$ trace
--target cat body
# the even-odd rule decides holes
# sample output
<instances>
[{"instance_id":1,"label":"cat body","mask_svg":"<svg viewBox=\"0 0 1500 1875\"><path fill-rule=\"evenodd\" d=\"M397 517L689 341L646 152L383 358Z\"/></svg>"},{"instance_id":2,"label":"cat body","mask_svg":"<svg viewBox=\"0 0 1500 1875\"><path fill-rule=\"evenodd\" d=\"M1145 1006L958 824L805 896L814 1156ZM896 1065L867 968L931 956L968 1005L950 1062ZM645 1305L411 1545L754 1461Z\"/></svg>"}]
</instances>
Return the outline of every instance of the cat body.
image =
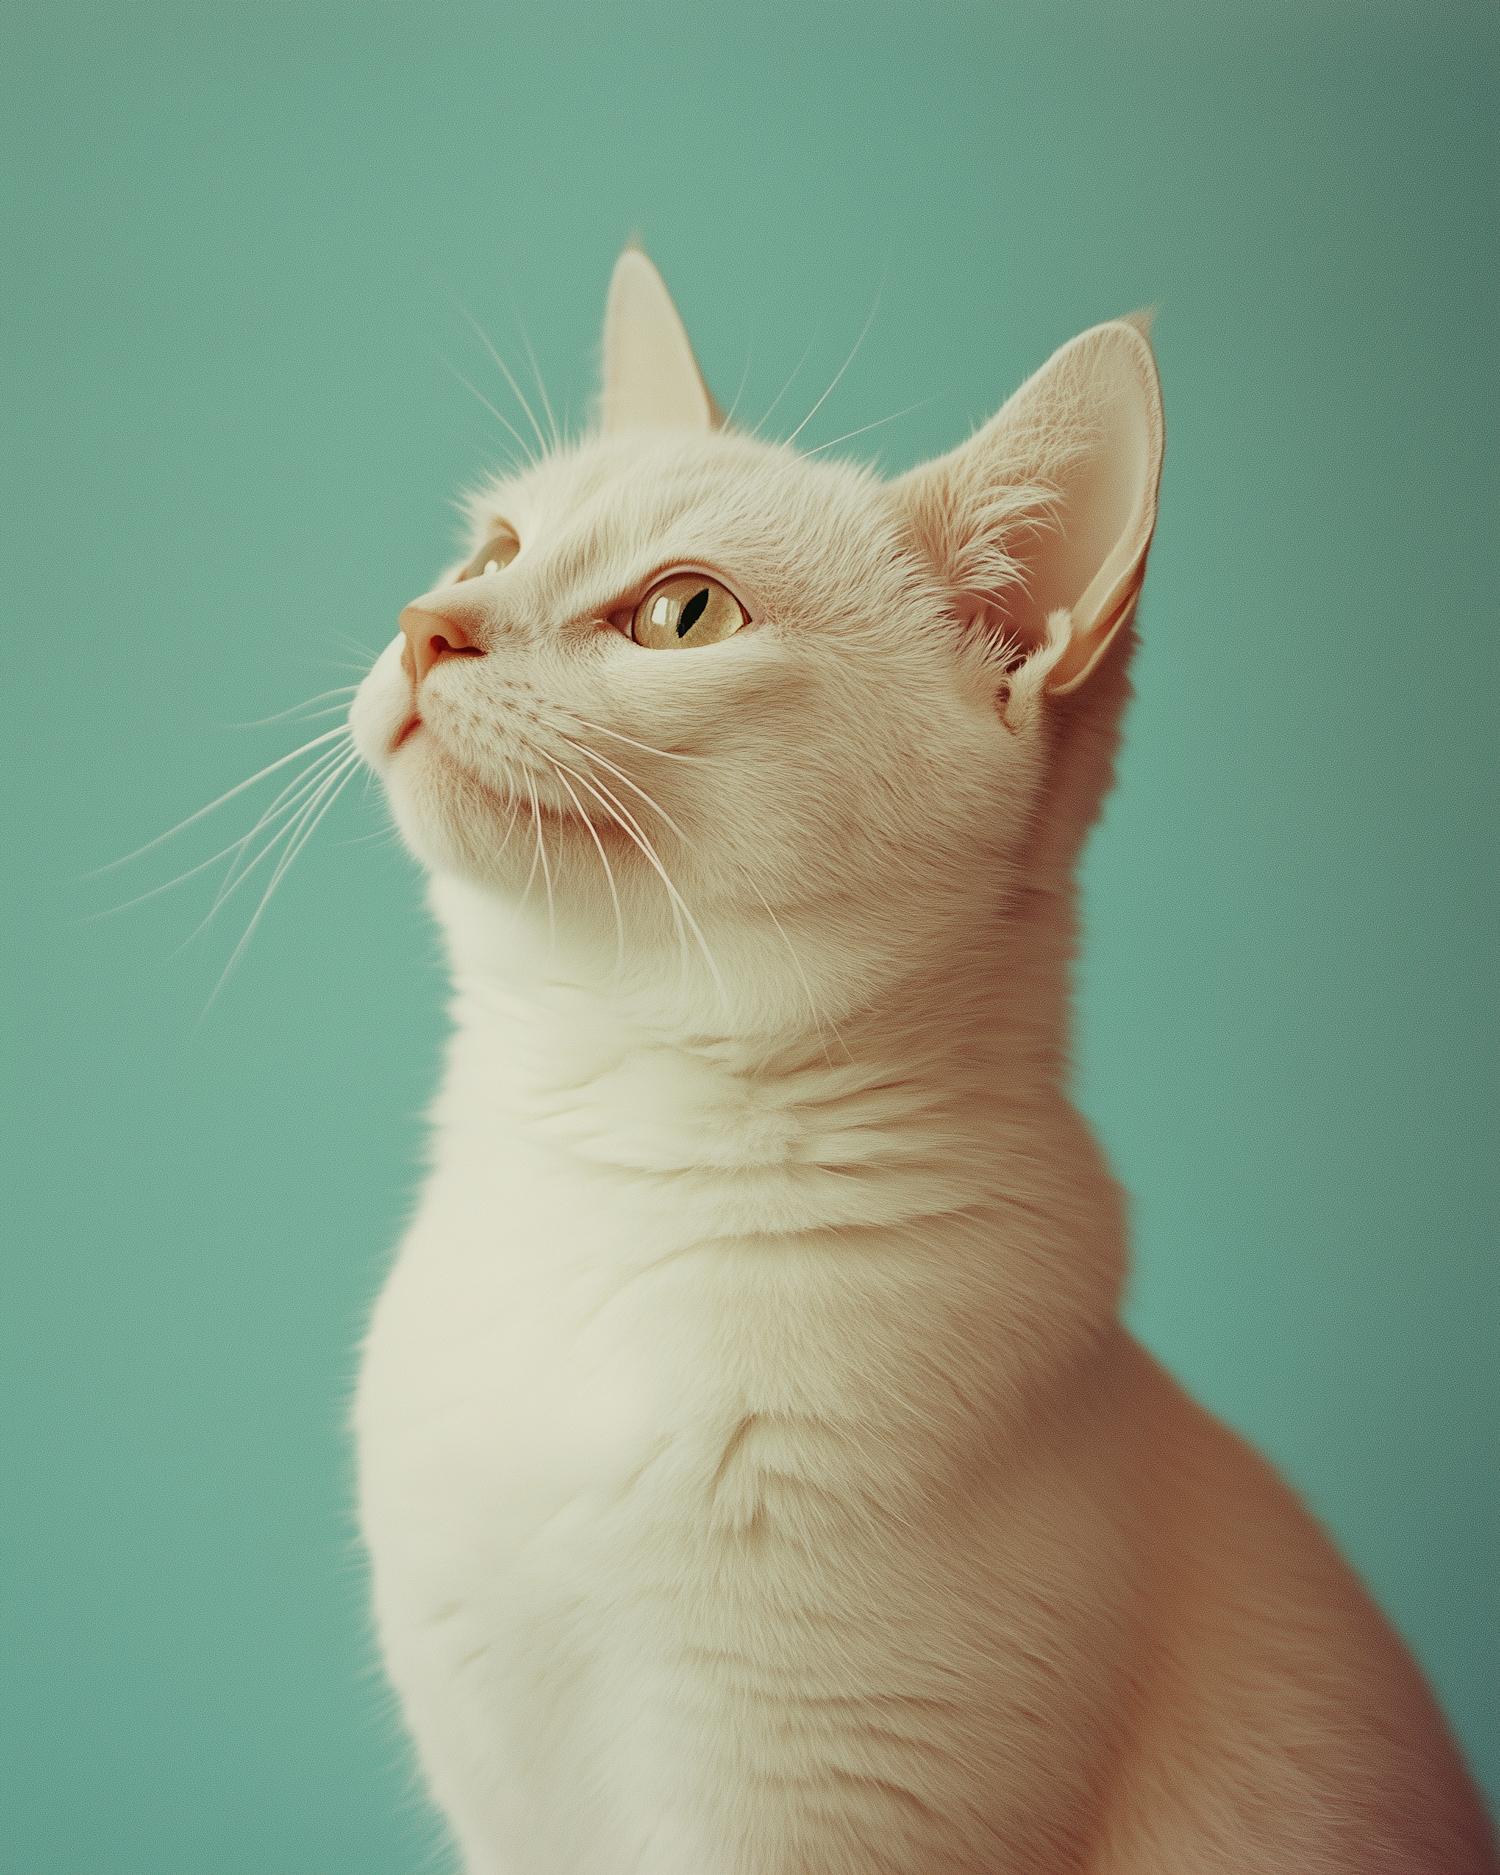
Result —
<instances>
[{"instance_id":1,"label":"cat body","mask_svg":"<svg viewBox=\"0 0 1500 1875\"><path fill-rule=\"evenodd\" d=\"M1325 1537L1267 1465L1185 1397L1119 1325L1126 1241L1122 1198L1065 1089L1074 862L1109 780L1161 455L1154 369L1143 333L1123 321L1073 342L962 450L893 484L725 428L654 269L634 251L617 268L607 325L604 430L481 494L472 564L417 602L363 688L351 720L410 845L427 864L455 981L454 1028L421 1202L371 1324L355 1412L379 1637L423 1766L472 1875L1176 1875L1176 1871L1483 1871L1495 1866L1479 1806L1421 1676Z\"/></svg>"}]
</instances>

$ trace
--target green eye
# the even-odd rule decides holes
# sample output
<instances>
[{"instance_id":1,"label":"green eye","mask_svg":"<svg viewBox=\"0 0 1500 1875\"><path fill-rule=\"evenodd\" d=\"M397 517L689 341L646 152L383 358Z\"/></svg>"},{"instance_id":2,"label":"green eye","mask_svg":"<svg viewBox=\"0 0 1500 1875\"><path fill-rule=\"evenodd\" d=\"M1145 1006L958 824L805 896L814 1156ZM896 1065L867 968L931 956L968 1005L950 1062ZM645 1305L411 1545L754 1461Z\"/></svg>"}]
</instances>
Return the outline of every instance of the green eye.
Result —
<instances>
[{"instance_id":1,"label":"green eye","mask_svg":"<svg viewBox=\"0 0 1500 1875\"><path fill-rule=\"evenodd\" d=\"M665 649L689 648L718 642L736 633L747 621L747 614L737 599L719 582L702 574L676 574L653 587L637 607L632 620L632 635L641 646Z\"/></svg>"},{"instance_id":2,"label":"green eye","mask_svg":"<svg viewBox=\"0 0 1500 1875\"><path fill-rule=\"evenodd\" d=\"M509 565L520 551L520 544L516 536L510 529L502 527L497 529L473 557L457 578L462 581L500 570Z\"/></svg>"}]
</instances>

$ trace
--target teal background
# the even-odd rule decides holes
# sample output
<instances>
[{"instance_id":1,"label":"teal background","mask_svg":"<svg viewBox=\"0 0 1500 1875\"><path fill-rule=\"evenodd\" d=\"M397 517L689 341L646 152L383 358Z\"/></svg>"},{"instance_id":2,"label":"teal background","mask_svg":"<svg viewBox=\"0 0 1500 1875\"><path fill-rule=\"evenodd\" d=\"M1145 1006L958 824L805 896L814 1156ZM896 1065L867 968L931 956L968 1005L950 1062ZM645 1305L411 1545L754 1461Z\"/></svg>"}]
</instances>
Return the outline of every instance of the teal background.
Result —
<instances>
[{"instance_id":1,"label":"teal background","mask_svg":"<svg viewBox=\"0 0 1500 1875\"><path fill-rule=\"evenodd\" d=\"M297 743L294 727L232 728L347 680L453 546L452 497L507 441L454 371L525 427L460 302L518 367L524 318L555 403L585 411L609 265L636 228L666 273L720 395L757 417L808 353L771 426L799 423L880 301L864 346L801 439L814 446L907 410L844 446L897 468L951 445L1075 330L1156 301L1170 444L1122 782L1088 857L1080 1091L1136 1201L1135 1324L1199 1395L1273 1454L1328 1522L1421 1657L1490 1792L1500 1789L1495 1514L1494 1048L1497 281L1495 110L1500 14L1491 4L955 5L6 4L2 11L5 151L7 1193L4 1868L22 1875L373 1875L432 1867L436 1847L368 1646L343 1421L359 1327L409 1201L442 1027L442 985L415 874L354 788L295 867L220 996L204 1008L252 908L240 902L179 953L209 902L204 877L101 920L248 827L246 798L115 874L87 877Z\"/></svg>"}]
</instances>

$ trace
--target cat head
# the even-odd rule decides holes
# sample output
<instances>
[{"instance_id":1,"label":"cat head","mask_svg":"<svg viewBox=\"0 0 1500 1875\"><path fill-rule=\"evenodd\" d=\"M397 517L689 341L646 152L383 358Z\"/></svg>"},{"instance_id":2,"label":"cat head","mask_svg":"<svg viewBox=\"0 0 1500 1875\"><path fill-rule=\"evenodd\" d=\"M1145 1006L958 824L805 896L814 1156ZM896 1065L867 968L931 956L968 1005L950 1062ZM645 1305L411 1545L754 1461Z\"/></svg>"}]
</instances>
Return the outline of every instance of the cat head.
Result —
<instances>
[{"instance_id":1,"label":"cat head","mask_svg":"<svg viewBox=\"0 0 1500 1875\"><path fill-rule=\"evenodd\" d=\"M1100 326L1067 344L966 444L896 480L759 439L726 423L703 380L677 312L649 259L633 248L616 265L605 322L602 415L596 431L489 485L471 502L471 552L401 614L402 629L363 683L351 717L359 750L382 779L405 841L428 867L460 970L531 968L700 1016L705 1031L730 1023L785 1028L819 1007L834 1018L978 942L1006 914L1052 789L1059 728L1133 613L1154 525L1163 433L1155 367L1143 329L1126 320Z\"/></svg>"}]
</instances>

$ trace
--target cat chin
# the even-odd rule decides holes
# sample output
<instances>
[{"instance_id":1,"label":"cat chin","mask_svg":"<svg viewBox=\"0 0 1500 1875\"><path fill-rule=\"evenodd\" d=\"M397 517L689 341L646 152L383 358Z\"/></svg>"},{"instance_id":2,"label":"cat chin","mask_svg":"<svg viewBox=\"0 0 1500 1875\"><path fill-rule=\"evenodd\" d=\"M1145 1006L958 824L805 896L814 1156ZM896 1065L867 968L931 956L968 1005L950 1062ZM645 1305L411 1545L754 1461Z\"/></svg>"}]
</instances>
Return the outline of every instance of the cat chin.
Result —
<instances>
[{"instance_id":1,"label":"cat chin","mask_svg":"<svg viewBox=\"0 0 1500 1875\"><path fill-rule=\"evenodd\" d=\"M606 824L590 830L578 817L547 802L505 793L457 762L425 724L387 762L383 776L396 824L409 850L431 873L451 875L507 899L525 891L529 879L542 891L538 833L560 909L564 884L573 880L581 866L586 877L599 871L598 840L616 869L635 852L623 832Z\"/></svg>"},{"instance_id":2,"label":"cat chin","mask_svg":"<svg viewBox=\"0 0 1500 1875\"><path fill-rule=\"evenodd\" d=\"M511 847L518 856L532 847L529 839L517 844L515 834L529 832L529 810L523 826L524 803L513 801L459 770L439 750L425 725L390 756L383 776L390 805L403 839L415 857L432 871L454 871L477 882L500 887L509 881Z\"/></svg>"},{"instance_id":3,"label":"cat chin","mask_svg":"<svg viewBox=\"0 0 1500 1875\"><path fill-rule=\"evenodd\" d=\"M349 715L355 746L369 768L381 778L400 833L413 856L432 871L453 871L494 886L504 885L511 867L493 862L520 824L521 809L530 805L514 801L456 763L416 707L409 679L401 664L402 639L398 636L383 652L361 686Z\"/></svg>"}]
</instances>

